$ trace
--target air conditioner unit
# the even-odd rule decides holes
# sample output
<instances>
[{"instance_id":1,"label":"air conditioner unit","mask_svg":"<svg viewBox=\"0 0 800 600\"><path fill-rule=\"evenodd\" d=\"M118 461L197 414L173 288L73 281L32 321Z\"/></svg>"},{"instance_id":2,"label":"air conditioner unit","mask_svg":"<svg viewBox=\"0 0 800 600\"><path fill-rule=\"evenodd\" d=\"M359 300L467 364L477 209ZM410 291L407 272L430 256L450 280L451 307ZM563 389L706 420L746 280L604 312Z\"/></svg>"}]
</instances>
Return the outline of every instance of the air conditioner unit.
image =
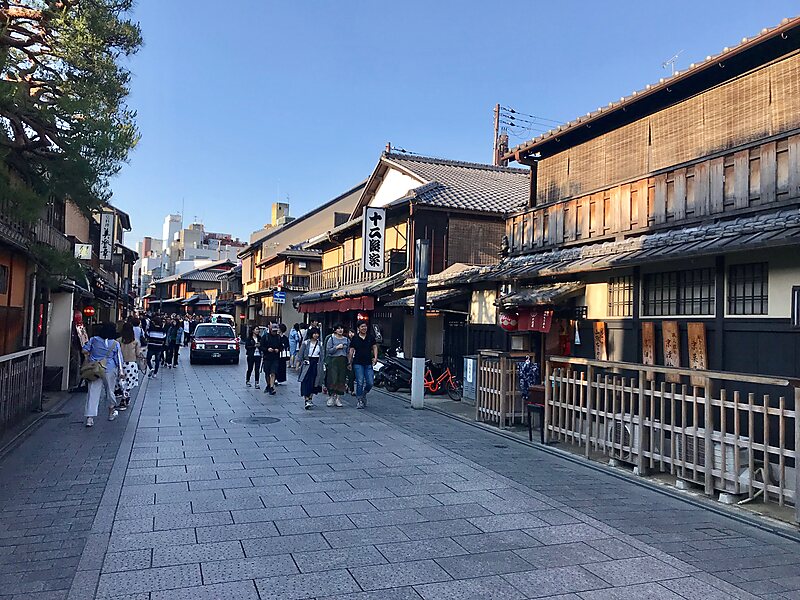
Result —
<instances>
[{"instance_id":1,"label":"air conditioner unit","mask_svg":"<svg viewBox=\"0 0 800 600\"><path fill-rule=\"evenodd\" d=\"M615 448L615 458L617 451L621 452L618 458L626 462L636 462L640 452L652 451L660 455L660 439L650 440L649 427L643 437L641 433L641 426L637 423L631 423L631 414L617 414L613 424L607 425L606 434L606 440L610 443L621 445L622 449ZM660 427L660 421L656 420L653 422L656 427Z\"/></svg>"},{"instance_id":2,"label":"air conditioner unit","mask_svg":"<svg viewBox=\"0 0 800 600\"><path fill-rule=\"evenodd\" d=\"M725 480L720 477L715 477L715 487L729 493L735 492L735 457L738 452L739 469L738 478L741 493L749 487L752 475L749 468L749 460L747 448L737 446L731 442L713 441L713 449L712 468L718 470L722 468L722 462L723 450L725 454ZM700 428L691 434L676 434L676 465L680 467L685 459L688 468L694 459L696 448L697 456L697 467L706 467L705 434L704 429ZM748 438L743 436L739 439L744 443L748 443Z\"/></svg>"}]
</instances>

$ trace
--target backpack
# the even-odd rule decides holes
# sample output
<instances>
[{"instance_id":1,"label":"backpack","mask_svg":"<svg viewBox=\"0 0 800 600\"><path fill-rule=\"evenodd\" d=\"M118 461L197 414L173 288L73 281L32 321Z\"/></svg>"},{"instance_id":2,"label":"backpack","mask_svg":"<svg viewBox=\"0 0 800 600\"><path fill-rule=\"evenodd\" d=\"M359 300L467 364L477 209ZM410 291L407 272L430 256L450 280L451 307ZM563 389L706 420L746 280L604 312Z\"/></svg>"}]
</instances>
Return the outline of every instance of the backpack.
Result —
<instances>
[{"instance_id":1,"label":"backpack","mask_svg":"<svg viewBox=\"0 0 800 600\"><path fill-rule=\"evenodd\" d=\"M103 377L106 373L106 369L107 361L117 346L117 342L113 341L104 358L97 361L87 361L80 367L80 376L87 381L94 381Z\"/></svg>"}]
</instances>

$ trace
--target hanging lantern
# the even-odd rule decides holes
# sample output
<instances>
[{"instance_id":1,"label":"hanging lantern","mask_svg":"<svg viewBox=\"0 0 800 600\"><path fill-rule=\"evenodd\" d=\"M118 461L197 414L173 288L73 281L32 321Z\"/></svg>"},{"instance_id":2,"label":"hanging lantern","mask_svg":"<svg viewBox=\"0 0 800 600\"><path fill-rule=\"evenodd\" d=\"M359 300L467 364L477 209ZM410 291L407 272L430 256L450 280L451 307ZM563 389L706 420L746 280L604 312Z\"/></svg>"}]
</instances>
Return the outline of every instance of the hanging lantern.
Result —
<instances>
[{"instance_id":1,"label":"hanging lantern","mask_svg":"<svg viewBox=\"0 0 800 600\"><path fill-rule=\"evenodd\" d=\"M500 325L503 330L508 331L516 331L518 327L519 317L518 313L515 311L504 311L500 313Z\"/></svg>"},{"instance_id":2,"label":"hanging lantern","mask_svg":"<svg viewBox=\"0 0 800 600\"><path fill-rule=\"evenodd\" d=\"M369 321L369 316L367 312L362 311L357 314L357 321L360 322L365 322Z\"/></svg>"},{"instance_id":3,"label":"hanging lantern","mask_svg":"<svg viewBox=\"0 0 800 600\"><path fill-rule=\"evenodd\" d=\"M83 315L87 317L91 317L94 316L96 312L94 307L92 306L87 306L83 308Z\"/></svg>"}]
</instances>

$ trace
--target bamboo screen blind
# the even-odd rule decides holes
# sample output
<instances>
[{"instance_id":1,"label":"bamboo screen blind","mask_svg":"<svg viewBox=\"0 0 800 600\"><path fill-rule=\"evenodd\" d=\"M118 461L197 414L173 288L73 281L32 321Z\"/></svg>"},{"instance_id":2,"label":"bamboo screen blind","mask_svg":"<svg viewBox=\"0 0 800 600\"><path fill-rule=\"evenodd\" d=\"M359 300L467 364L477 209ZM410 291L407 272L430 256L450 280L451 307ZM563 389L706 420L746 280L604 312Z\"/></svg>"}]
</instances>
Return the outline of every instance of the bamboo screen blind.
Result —
<instances>
[{"instance_id":1,"label":"bamboo screen blind","mask_svg":"<svg viewBox=\"0 0 800 600\"><path fill-rule=\"evenodd\" d=\"M800 127L800 55L793 55L633 123L542 160L539 166L538 203L546 203L580 195L743 144Z\"/></svg>"}]
</instances>

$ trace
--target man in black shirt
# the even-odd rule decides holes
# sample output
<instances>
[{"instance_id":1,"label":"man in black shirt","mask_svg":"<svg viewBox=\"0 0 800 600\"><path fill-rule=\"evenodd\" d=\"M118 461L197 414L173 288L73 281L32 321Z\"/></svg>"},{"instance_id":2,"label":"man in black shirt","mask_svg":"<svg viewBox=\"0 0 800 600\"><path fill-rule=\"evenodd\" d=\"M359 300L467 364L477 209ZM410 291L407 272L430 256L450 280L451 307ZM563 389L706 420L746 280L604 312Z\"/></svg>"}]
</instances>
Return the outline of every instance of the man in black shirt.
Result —
<instances>
[{"instance_id":1,"label":"man in black shirt","mask_svg":"<svg viewBox=\"0 0 800 600\"><path fill-rule=\"evenodd\" d=\"M373 388L374 376L373 366L377 362L378 348L375 338L368 331L368 326L367 322L361 322L356 333L351 340L348 359L350 368L354 370L356 382L357 409L362 409L366 407L366 394Z\"/></svg>"},{"instance_id":2,"label":"man in black shirt","mask_svg":"<svg viewBox=\"0 0 800 600\"><path fill-rule=\"evenodd\" d=\"M266 386L263 392L271 395L275 395L275 381L281 349L283 348L282 340L276 324L272 324L268 330L260 337L260 349L262 356L262 369L265 374Z\"/></svg>"}]
</instances>

